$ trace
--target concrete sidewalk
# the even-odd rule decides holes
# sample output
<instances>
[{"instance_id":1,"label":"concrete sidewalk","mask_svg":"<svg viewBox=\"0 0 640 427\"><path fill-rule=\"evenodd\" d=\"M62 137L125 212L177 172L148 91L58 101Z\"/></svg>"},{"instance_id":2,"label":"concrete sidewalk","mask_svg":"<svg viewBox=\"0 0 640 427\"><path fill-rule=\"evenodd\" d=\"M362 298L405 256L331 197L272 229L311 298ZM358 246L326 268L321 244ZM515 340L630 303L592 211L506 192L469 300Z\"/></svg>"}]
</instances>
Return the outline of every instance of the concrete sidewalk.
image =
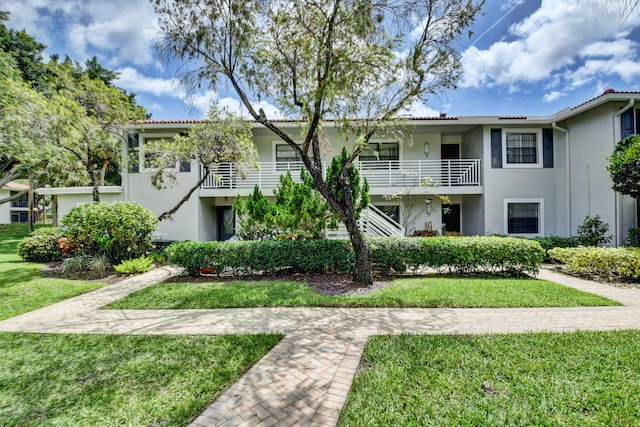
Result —
<instances>
[{"instance_id":1,"label":"concrete sidewalk","mask_svg":"<svg viewBox=\"0 0 640 427\"><path fill-rule=\"evenodd\" d=\"M334 426L344 403L367 340L370 335L407 333L420 334L471 334L552 331L640 329L640 289L618 288L567 276L543 269L537 277L617 300L625 306L617 307L481 309L321 308L266 308L199 310L103 310L99 308L131 293L167 279L176 272L171 268L165 267L5 321L0 322L0 331L62 333L159 334L193 334L284 333L285 338L243 376L240 381L224 392L193 422L195 426L233 425L260 426L267 425Z\"/></svg>"}]
</instances>

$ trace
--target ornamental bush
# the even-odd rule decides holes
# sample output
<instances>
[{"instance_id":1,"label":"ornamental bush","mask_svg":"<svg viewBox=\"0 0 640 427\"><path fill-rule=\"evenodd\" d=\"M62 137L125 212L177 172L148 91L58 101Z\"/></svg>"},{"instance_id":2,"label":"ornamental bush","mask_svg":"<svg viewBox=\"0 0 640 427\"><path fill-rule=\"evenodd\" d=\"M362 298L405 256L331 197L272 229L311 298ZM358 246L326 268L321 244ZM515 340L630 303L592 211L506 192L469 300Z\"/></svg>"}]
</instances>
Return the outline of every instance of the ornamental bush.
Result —
<instances>
[{"instance_id":1,"label":"ornamental bush","mask_svg":"<svg viewBox=\"0 0 640 427\"><path fill-rule=\"evenodd\" d=\"M18 255L26 261L44 263L58 261L62 259L62 251L58 244L58 240L61 236L60 230L56 227L39 228L34 231L27 237L21 240L18 245Z\"/></svg>"},{"instance_id":2,"label":"ornamental bush","mask_svg":"<svg viewBox=\"0 0 640 427\"><path fill-rule=\"evenodd\" d=\"M457 273L500 273L514 275L537 273L539 266L543 260L544 251L538 242L520 238L488 237L460 237L394 238L383 238L370 240L374 265L382 274L388 274L391 270L402 272L408 269L414 272L421 267L429 267L439 271L446 270Z\"/></svg>"},{"instance_id":3,"label":"ornamental bush","mask_svg":"<svg viewBox=\"0 0 640 427\"><path fill-rule=\"evenodd\" d=\"M629 246L636 247L640 247L640 228L633 227L635 228L630 228L628 232L627 243Z\"/></svg>"},{"instance_id":4,"label":"ornamental bush","mask_svg":"<svg viewBox=\"0 0 640 427\"><path fill-rule=\"evenodd\" d=\"M217 242L186 242L174 243L166 249L168 263L182 267L191 275L199 274L200 268L212 269L217 272L230 271L236 274L275 274L282 271L309 273L331 272L344 273L352 270L355 261L349 241L338 240L314 239L312 240L277 240L255 241Z\"/></svg>"},{"instance_id":5,"label":"ornamental bush","mask_svg":"<svg viewBox=\"0 0 640 427\"><path fill-rule=\"evenodd\" d=\"M564 264L568 271L576 275L589 276L597 276L606 280L614 280L618 279L627 280L638 280L640 277L640 249L632 248L612 248L590 247L580 247L576 248L557 248L549 251L549 256L554 260Z\"/></svg>"},{"instance_id":6,"label":"ornamental bush","mask_svg":"<svg viewBox=\"0 0 640 427\"><path fill-rule=\"evenodd\" d=\"M536 273L543 259L544 251L539 243L525 239L488 237L433 237L429 238L378 238L369 240L374 268L382 274L388 274L392 271L404 273L408 269L414 272L423 266L460 273L503 273L517 275L527 273ZM335 272L342 273L352 272L355 264L353 251L349 240L319 240L286 240L223 242L187 242L175 243L167 248L168 262L182 267L191 275L199 274L200 268L211 269L219 273L225 271L237 274L275 274L282 271L306 273Z\"/></svg>"},{"instance_id":7,"label":"ornamental bush","mask_svg":"<svg viewBox=\"0 0 640 427\"><path fill-rule=\"evenodd\" d=\"M582 243L581 238L577 236L566 237L556 236L549 236L545 237L536 237L532 239L536 241L541 245L545 252L544 262L550 262L551 260L548 254L548 251L554 248L564 248L577 247L583 244Z\"/></svg>"},{"instance_id":8,"label":"ornamental bush","mask_svg":"<svg viewBox=\"0 0 640 427\"><path fill-rule=\"evenodd\" d=\"M80 255L105 255L112 264L117 265L122 261L139 257L145 254L151 247L152 233L156 230L158 222L154 214L149 210L142 206L132 202L110 202L108 203L92 203L79 206L71 210L61 221L61 230Z\"/></svg>"}]
</instances>

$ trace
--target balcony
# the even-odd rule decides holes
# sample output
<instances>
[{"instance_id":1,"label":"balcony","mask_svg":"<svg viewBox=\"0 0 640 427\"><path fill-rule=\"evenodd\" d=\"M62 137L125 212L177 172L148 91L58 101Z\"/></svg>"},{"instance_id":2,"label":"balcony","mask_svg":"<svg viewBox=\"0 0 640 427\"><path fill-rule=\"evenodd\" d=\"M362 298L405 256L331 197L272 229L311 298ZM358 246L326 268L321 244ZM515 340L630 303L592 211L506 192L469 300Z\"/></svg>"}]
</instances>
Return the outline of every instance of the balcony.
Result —
<instances>
[{"instance_id":1,"label":"balcony","mask_svg":"<svg viewBox=\"0 0 640 427\"><path fill-rule=\"evenodd\" d=\"M437 187L439 193L473 193L478 194L482 192L481 173L481 159L457 159L455 160L410 160L388 161L371 161L355 162L355 166L360 170L361 177L366 177L370 187L370 194L386 194L390 191L400 191L404 189L420 188L420 184L426 181L432 186ZM258 170L249 168L244 179L231 163L221 164L201 186L201 190L218 190L214 193L206 192L200 195L224 195L249 194L257 184L266 195L279 185L279 176L290 170L294 180L299 181L299 171L303 166L301 162L262 162Z\"/></svg>"}]
</instances>

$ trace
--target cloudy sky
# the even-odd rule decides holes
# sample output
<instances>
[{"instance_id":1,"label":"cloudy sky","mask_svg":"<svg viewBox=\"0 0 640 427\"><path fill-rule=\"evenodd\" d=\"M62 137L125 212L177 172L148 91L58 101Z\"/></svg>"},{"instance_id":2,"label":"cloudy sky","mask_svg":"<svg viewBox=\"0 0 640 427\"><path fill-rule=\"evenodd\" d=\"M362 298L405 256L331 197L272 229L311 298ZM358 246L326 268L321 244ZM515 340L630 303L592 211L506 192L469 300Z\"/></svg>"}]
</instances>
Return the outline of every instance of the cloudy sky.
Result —
<instances>
[{"instance_id":1,"label":"cloudy sky","mask_svg":"<svg viewBox=\"0 0 640 427\"><path fill-rule=\"evenodd\" d=\"M413 115L430 116L446 111L450 116L471 115L546 115L580 103L600 94L607 88L623 91L640 91L640 10L625 15L618 6L627 2L619 0L487 0L482 15L478 16L471 39L461 40L459 48L464 62L464 75L457 88L445 97L432 99L425 105L414 105ZM167 64L159 60L152 47L156 32L156 18L151 3L145 0L0 0L0 9L11 12L9 27L25 30L47 46L46 54L68 55L73 59L82 62L95 55L104 66L120 72L118 86L138 94L138 101L150 111L154 119L202 118L211 101L235 108L239 103L228 93L201 93L185 101L176 81L176 64Z\"/></svg>"}]
</instances>

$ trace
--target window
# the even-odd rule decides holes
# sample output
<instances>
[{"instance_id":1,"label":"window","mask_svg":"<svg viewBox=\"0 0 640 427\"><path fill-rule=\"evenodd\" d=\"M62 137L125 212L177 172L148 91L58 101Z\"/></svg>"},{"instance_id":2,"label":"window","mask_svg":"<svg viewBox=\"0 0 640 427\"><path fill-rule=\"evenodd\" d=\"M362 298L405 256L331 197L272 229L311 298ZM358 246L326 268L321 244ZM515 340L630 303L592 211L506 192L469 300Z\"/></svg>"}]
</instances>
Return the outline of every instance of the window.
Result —
<instances>
[{"instance_id":1,"label":"window","mask_svg":"<svg viewBox=\"0 0 640 427\"><path fill-rule=\"evenodd\" d=\"M506 141L507 163L532 164L537 163L536 133L506 133Z\"/></svg>"},{"instance_id":2,"label":"window","mask_svg":"<svg viewBox=\"0 0 640 427\"><path fill-rule=\"evenodd\" d=\"M145 138L142 153L142 161L143 169L148 171L156 169L153 163L157 157L161 155L161 152L157 150L151 150L147 148L147 144L151 143L155 143L159 141L164 140L172 141L172 138L168 137L158 137L154 138ZM176 158L175 163L175 168L179 170L179 172L190 172L190 163L189 159L183 160Z\"/></svg>"},{"instance_id":3,"label":"window","mask_svg":"<svg viewBox=\"0 0 640 427\"><path fill-rule=\"evenodd\" d=\"M301 158L300 157L293 147L292 147L287 144L275 144L276 171L284 171L288 170L299 171L303 167Z\"/></svg>"},{"instance_id":4,"label":"window","mask_svg":"<svg viewBox=\"0 0 640 427\"><path fill-rule=\"evenodd\" d=\"M10 215L11 215L11 223L27 223L28 221L28 212L24 211L12 211Z\"/></svg>"},{"instance_id":5,"label":"window","mask_svg":"<svg viewBox=\"0 0 640 427\"><path fill-rule=\"evenodd\" d=\"M507 234L526 235L543 235L543 204L542 200L525 200L505 200L505 231Z\"/></svg>"},{"instance_id":6,"label":"window","mask_svg":"<svg viewBox=\"0 0 640 427\"><path fill-rule=\"evenodd\" d=\"M11 207L22 208L27 208L28 206L28 197L26 194L16 199L11 202ZM12 197L19 193L16 191L10 191L10 197Z\"/></svg>"},{"instance_id":7,"label":"window","mask_svg":"<svg viewBox=\"0 0 640 427\"><path fill-rule=\"evenodd\" d=\"M276 162L301 162L301 159L297 152L292 147L287 144L278 144L275 146Z\"/></svg>"},{"instance_id":8,"label":"window","mask_svg":"<svg viewBox=\"0 0 640 427\"><path fill-rule=\"evenodd\" d=\"M505 129L503 132L503 163L504 167L542 167L542 141L541 130L531 129Z\"/></svg>"},{"instance_id":9,"label":"window","mask_svg":"<svg viewBox=\"0 0 640 427\"><path fill-rule=\"evenodd\" d=\"M396 142L370 142L360 155L360 161L395 161L399 160L399 144Z\"/></svg>"}]
</instances>

